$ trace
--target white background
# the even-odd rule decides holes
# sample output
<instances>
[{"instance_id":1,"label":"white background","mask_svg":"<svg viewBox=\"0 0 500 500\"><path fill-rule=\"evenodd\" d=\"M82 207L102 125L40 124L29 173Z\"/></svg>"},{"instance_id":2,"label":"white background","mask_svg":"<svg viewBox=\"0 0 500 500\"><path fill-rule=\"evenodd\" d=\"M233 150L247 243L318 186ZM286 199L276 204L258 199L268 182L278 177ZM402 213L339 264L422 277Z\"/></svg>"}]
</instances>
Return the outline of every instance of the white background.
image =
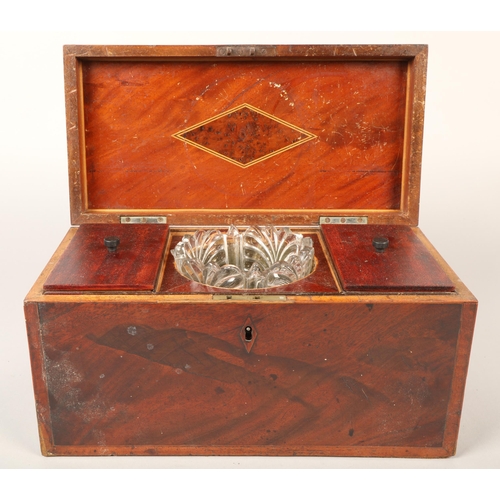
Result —
<instances>
[{"instance_id":1,"label":"white background","mask_svg":"<svg viewBox=\"0 0 500 500\"><path fill-rule=\"evenodd\" d=\"M151 26L158 31L103 31L107 26L121 30L120 19L107 25L97 10L83 9L79 22L67 15L65 19L80 31L55 31L61 27L39 7L24 18L18 16L12 27L4 17L0 28L27 29L32 31L0 31L0 218L1 222L0 263L0 306L2 327L0 333L0 468L110 468L274 468L359 469L386 468L437 469L500 468L500 346L498 314L500 299L498 282L500 277L499 129L500 107L499 33L426 31L398 32L283 31L290 25L281 23L281 31L190 31L191 25L198 29L204 25L199 15L191 24L189 6L176 6L173 17L149 11ZM456 457L444 460L332 458L182 457L45 458L40 455L27 342L22 307L23 299L70 226L69 215L62 53L63 44L222 44L226 43L303 44L425 43L429 45L429 54L420 217L420 227L464 282L479 299L479 311L471 359ZM331 25L339 26L340 11L331 10L314 18L307 14L301 27L327 29ZM262 29L273 29L273 20L267 18L255 25ZM35 32L37 15L44 15L45 30ZM144 30L148 21L141 12L135 25ZM95 22L92 27L101 31L87 31L86 20ZM133 24L134 14L129 12L125 28ZM233 19L228 28L238 29L238 22ZM248 16L253 20L256 14L249 6ZM206 14L213 15L213 4Z\"/></svg>"}]
</instances>

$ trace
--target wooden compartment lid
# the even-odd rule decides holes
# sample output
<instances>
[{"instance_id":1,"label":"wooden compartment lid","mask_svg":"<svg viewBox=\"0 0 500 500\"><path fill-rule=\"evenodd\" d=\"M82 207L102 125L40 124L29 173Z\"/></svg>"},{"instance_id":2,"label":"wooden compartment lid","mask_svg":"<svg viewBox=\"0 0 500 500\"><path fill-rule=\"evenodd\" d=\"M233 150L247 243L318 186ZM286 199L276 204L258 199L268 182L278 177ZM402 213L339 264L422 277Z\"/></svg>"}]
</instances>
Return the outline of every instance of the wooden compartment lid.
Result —
<instances>
[{"instance_id":1,"label":"wooden compartment lid","mask_svg":"<svg viewBox=\"0 0 500 500\"><path fill-rule=\"evenodd\" d=\"M360 226L344 225L323 226L322 231L344 290L348 292L406 292L410 293L429 292L453 292L455 287L453 282L414 232L413 228L403 226L381 225L364 225ZM380 239L385 240L384 249L377 250L374 241Z\"/></svg>"},{"instance_id":2,"label":"wooden compartment lid","mask_svg":"<svg viewBox=\"0 0 500 500\"><path fill-rule=\"evenodd\" d=\"M419 45L387 46L153 46L65 46L65 70L72 223L118 222L122 216L143 215L167 217L169 224L195 226L262 223L306 225L318 223L320 216L351 215L368 217L368 223L417 224L418 211L427 47Z\"/></svg>"},{"instance_id":3,"label":"wooden compartment lid","mask_svg":"<svg viewBox=\"0 0 500 500\"><path fill-rule=\"evenodd\" d=\"M106 292L117 291L153 292L167 242L168 232L167 225L91 224L79 226L71 241L44 284L44 291L51 293L98 291ZM103 242L110 237L119 238L118 246L111 252Z\"/></svg>"}]
</instances>

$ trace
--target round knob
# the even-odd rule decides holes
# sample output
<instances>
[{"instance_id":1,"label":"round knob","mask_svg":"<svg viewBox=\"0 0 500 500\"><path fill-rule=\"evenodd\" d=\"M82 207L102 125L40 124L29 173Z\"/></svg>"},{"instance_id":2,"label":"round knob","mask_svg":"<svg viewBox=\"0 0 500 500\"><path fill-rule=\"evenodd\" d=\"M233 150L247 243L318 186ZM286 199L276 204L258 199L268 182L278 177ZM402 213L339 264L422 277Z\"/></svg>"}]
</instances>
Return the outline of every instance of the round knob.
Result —
<instances>
[{"instance_id":1,"label":"round knob","mask_svg":"<svg viewBox=\"0 0 500 500\"><path fill-rule=\"evenodd\" d=\"M377 252L384 252L385 250L389 245L389 239L385 237L375 237L372 241L372 243L374 247Z\"/></svg>"},{"instance_id":2,"label":"round knob","mask_svg":"<svg viewBox=\"0 0 500 500\"><path fill-rule=\"evenodd\" d=\"M119 238L115 236L111 236L109 237L105 237L104 239L104 243L106 247L110 253L116 252L118 246L120 242Z\"/></svg>"}]
</instances>

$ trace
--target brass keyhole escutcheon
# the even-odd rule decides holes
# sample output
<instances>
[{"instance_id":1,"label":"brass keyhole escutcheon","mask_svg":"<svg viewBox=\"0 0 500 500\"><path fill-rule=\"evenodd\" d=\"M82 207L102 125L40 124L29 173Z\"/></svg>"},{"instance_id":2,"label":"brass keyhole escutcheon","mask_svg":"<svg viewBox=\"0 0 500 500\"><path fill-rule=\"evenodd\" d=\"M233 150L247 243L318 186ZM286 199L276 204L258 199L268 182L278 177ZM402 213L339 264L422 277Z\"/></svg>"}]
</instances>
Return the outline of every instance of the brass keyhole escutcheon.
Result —
<instances>
[{"instance_id":1,"label":"brass keyhole escutcheon","mask_svg":"<svg viewBox=\"0 0 500 500\"><path fill-rule=\"evenodd\" d=\"M245 341L248 342L252 341L253 336L252 331L252 327L250 326L246 326L245 329L244 338L245 336Z\"/></svg>"}]
</instances>

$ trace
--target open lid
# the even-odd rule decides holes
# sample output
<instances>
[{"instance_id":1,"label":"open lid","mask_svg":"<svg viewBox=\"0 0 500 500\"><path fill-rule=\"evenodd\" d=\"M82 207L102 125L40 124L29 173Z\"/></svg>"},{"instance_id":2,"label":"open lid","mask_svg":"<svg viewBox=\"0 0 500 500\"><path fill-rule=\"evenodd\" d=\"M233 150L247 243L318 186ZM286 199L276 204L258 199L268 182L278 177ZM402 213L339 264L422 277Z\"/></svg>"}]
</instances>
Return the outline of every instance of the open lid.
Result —
<instances>
[{"instance_id":1,"label":"open lid","mask_svg":"<svg viewBox=\"0 0 500 500\"><path fill-rule=\"evenodd\" d=\"M320 216L364 216L369 223L417 225L418 215L427 47L418 45L376 46L65 46L65 73L72 223L110 223L136 216L167 217L169 225L198 226L263 223L303 225L318 224Z\"/></svg>"}]
</instances>

